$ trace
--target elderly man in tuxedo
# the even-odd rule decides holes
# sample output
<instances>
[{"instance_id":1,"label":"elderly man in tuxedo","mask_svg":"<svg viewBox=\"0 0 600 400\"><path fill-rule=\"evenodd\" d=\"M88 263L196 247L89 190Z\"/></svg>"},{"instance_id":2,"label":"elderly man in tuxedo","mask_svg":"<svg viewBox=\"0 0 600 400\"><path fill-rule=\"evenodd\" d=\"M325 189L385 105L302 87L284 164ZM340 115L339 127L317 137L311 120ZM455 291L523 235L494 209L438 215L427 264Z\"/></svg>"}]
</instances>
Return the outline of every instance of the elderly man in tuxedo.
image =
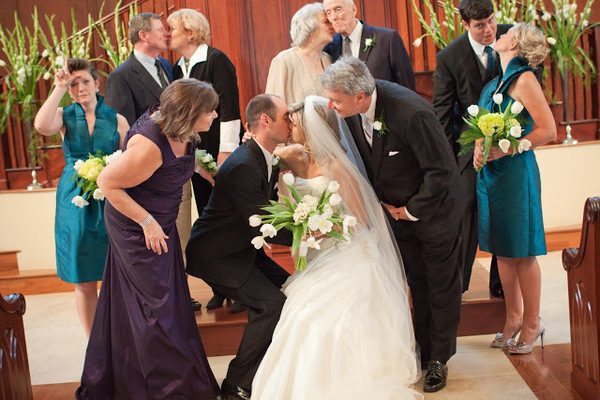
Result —
<instances>
[{"instance_id":1,"label":"elderly man in tuxedo","mask_svg":"<svg viewBox=\"0 0 600 400\"><path fill-rule=\"evenodd\" d=\"M324 0L323 5L328 19L337 33L335 34L332 42L324 48L325 52L329 53L334 61L343 56L353 56L365 62L371 73L377 79L381 79L397 83L414 91L416 87L415 82L415 77L410 58L400 36L397 31L390 29L370 26L363 21L356 19L357 8L353 0Z\"/></svg>"},{"instance_id":2,"label":"elderly man in tuxedo","mask_svg":"<svg viewBox=\"0 0 600 400\"><path fill-rule=\"evenodd\" d=\"M416 93L395 83L374 79L363 62L353 57L341 59L327 68L322 78L329 105L341 117L345 118L356 143L374 189L385 210L404 262L413 300L415 336L420 348L422 365L428 367L423 389L427 392L436 392L446 386L447 372L446 363L455 352L461 301L461 272L457 262L460 243L459 228L462 215L462 200L458 169L448 142L431 105Z\"/></svg>"},{"instance_id":3,"label":"elderly man in tuxedo","mask_svg":"<svg viewBox=\"0 0 600 400\"><path fill-rule=\"evenodd\" d=\"M473 104L477 104L483 87L498 74L500 61L493 49L496 39L510 29L510 25L497 25L495 18L493 5L490 0L462 0L459 4L459 9L462 19L462 23L467 32L459 37L438 53L436 59L437 63L434 79L434 90L433 105L448 140L453 148L465 190L465 207L463 217L461 260L463 271L463 291L468 289L472 269L478 246L478 218L476 194L476 173L473 167L473 152L458 157L460 147L456 141L462 132L468 128L462 117L467 115L467 108ZM496 259L494 257L490 270L490 291L494 296L503 297Z\"/></svg>"},{"instance_id":4,"label":"elderly man in tuxedo","mask_svg":"<svg viewBox=\"0 0 600 400\"><path fill-rule=\"evenodd\" d=\"M129 25L129 39L134 48L129 58L109 74L106 85L106 104L124 116L131 126L148 108L158 103L162 90L174 79L170 62L158 55L167 50L170 36L157 14L149 13L141 13L131 19Z\"/></svg>"},{"instance_id":5,"label":"elderly man in tuxedo","mask_svg":"<svg viewBox=\"0 0 600 400\"><path fill-rule=\"evenodd\" d=\"M260 234L259 229L249 226L249 216L264 213L260 207L268 204L270 198L276 199L275 186L279 170L273 167L273 152L277 144L287 142L291 127L288 108L280 98L274 95L258 95L249 102L246 112L246 120L254 139L246 141L233 152L221 166L215 180L215 186L200 218L194 223L190 240L186 249L188 273L204 280L216 291L249 308L248 321L236 356L230 363L226 378L222 385L222 400L249 399L253 378L270 342L286 297L279 289L290 275L264 253L263 248L256 250L250 241ZM291 246L292 239L290 231L282 230L272 239L266 239L275 243Z\"/></svg>"}]
</instances>

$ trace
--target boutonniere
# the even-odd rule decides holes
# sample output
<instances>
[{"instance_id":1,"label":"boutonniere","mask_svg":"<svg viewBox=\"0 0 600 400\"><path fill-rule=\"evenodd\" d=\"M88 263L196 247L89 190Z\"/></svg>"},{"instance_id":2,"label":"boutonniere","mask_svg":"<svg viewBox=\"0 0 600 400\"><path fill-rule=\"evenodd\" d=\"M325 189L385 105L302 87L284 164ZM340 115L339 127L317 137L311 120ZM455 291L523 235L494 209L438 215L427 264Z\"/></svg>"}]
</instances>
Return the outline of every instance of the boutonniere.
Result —
<instances>
[{"instance_id":1,"label":"boutonniere","mask_svg":"<svg viewBox=\"0 0 600 400\"><path fill-rule=\"evenodd\" d=\"M387 133L389 130L384 120L384 112L382 111L381 115L377 118L375 118L373 125L373 129L377 130L378 132L378 136L381 136Z\"/></svg>"},{"instance_id":2,"label":"boutonniere","mask_svg":"<svg viewBox=\"0 0 600 400\"><path fill-rule=\"evenodd\" d=\"M273 161L272 168L275 169L280 168L280 161L281 161L279 156L275 156L273 159Z\"/></svg>"},{"instance_id":3,"label":"boutonniere","mask_svg":"<svg viewBox=\"0 0 600 400\"><path fill-rule=\"evenodd\" d=\"M376 36L375 33L372 37L368 38L365 39L364 44L363 52L366 52L370 47L374 47L376 43L375 40L376 40Z\"/></svg>"}]
</instances>

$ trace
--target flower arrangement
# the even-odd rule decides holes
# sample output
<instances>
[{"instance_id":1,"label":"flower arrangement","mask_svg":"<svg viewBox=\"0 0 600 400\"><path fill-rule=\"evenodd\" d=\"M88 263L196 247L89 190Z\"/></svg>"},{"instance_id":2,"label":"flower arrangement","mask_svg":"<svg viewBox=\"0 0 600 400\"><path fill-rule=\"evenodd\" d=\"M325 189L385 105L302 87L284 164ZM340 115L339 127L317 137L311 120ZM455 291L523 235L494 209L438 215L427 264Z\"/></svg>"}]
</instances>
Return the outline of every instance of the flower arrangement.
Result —
<instances>
[{"instance_id":1,"label":"flower arrangement","mask_svg":"<svg viewBox=\"0 0 600 400\"><path fill-rule=\"evenodd\" d=\"M370 47L374 47L376 44L376 36L374 33L370 38L366 38L364 42L364 45L363 52L366 52Z\"/></svg>"},{"instance_id":2,"label":"flower arrangement","mask_svg":"<svg viewBox=\"0 0 600 400\"><path fill-rule=\"evenodd\" d=\"M281 196L283 203L271 201L269 206L260 208L268 213L264 215L253 214L248 220L251 227L260 227L262 235L254 237L251 242L257 250L262 248L266 237L274 237L281 228L289 229L293 233L292 255L298 254L295 263L295 268L301 271L306 269L306 256L309 248L320 249L320 243L322 239L316 239L312 234L317 232L344 241L350 241L352 234L350 228L356 225L356 217L342 215L343 208L340 204L342 199L338 192L340 186L337 181L331 181L326 189L317 197L310 195L301 196L299 192L293 187L294 177L290 172L283 175L284 182L289 188L293 197L293 201L285 196Z\"/></svg>"},{"instance_id":3,"label":"flower arrangement","mask_svg":"<svg viewBox=\"0 0 600 400\"><path fill-rule=\"evenodd\" d=\"M195 153L195 165L204 169L210 173L214 174L218 171L217 164L214 160L213 156L204 149L197 149Z\"/></svg>"},{"instance_id":4,"label":"flower arrangement","mask_svg":"<svg viewBox=\"0 0 600 400\"><path fill-rule=\"evenodd\" d=\"M442 6L444 13L444 18L441 22L438 18L438 12L434 9L433 0L423 0L423 3L427 9L430 17L429 23L423 14L420 10L416 0L412 0L413 5L413 9L417 16L425 33L414 41L413 45L418 48L422 43L423 38L429 36L433 41L435 45L438 49L442 49L463 33L465 31L461 22L461 18L457 10L454 6L453 0L443 0Z\"/></svg>"},{"instance_id":5,"label":"flower arrangement","mask_svg":"<svg viewBox=\"0 0 600 400\"><path fill-rule=\"evenodd\" d=\"M77 181L77 186L82 188L82 194L74 197L71 202L76 206L82 208L90 204L88 201L91 193L92 198L99 201L104 200L104 196L97 184L97 178L104 167L122 155L122 150L118 150L110 155L106 155L99 150L95 155L89 154L86 162L80 159L75 162L74 167L76 172L73 179Z\"/></svg>"},{"instance_id":6,"label":"flower arrangement","mask_svg":"<svg viewBox=\"0 0 600 400\"><path fill-rule=\"evenodd\" d=\"M465 154L473 150L477 140L483 138L484 140L484 146L483 165L486 162L492 145L497 145L506 154L511 146L514 153L521 153L530 149L532 143L527 139L518 140L521 136L522 132L520 119L523 119L519 115L523 109L523 105L517 101L509 103L504 113L500 106L503 100L502 94L497 94L493 96L494 102L499 106L499 113L491 113L488 109L472 105L468 107L469 118L462 118L470 128L470 129L462 133L458 141L461 145L461 149L459 155ZM476 169L479 172L481 168Z\"/></svg>"},{"instance_id":7,"label":"flower arrangement","mask_svg":"<svg viewBox=\"0 0 600 400\"><path fill-rule=\"evenodd\" d=\"M596 70L593 62L584 49L578 44L579 40L585 31L599 24L595 23L590 24L589 20L591 13L594 0L587 0L580 14L576 14L578 6L576 1L570 2L570 0L551 0L554 10L554 15L547 11L543 1L539 3L542 13L539 27L545 35L550 46L550 54L557 62L558 68L564 79L570 70L583 78L585 82L589 82L589 77L595 76ZM586 73L589 70L591 74Z\"/></svg>"},{"instance_id":8,"label":"flower arrangement","mask_svg":"<svg viewBox=\"0 0 600 400\"><path fill-rule=\"evenodd\" d=\"M498 4L494 3L495 15L496 21L501 24L515 24L518 22L524 22L530 24L535 24L535 21L540 19L536 11L536 5L539 0L530 0L517 2L517 0L498 0Z\"/></svg>"}]
</instances>

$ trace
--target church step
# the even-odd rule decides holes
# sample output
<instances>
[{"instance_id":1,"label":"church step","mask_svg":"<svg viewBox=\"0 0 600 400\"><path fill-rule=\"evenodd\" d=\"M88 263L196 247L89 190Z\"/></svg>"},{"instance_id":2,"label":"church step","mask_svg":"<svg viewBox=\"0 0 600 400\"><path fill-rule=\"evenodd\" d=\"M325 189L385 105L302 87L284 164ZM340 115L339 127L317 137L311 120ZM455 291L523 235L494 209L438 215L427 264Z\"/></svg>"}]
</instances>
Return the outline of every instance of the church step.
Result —
<instances>
[{"instance_id":1,"label":"church step","mask_svg":"<svg viewBox=\"0 0 600 400\"><path fill-rule=\"evenodd\" d=\"M58 278L55 269L38 269L36 270L25 270L10 274L0 275L0 293L21 293L25 295L42 294L52 293L73 291L75 286L74 284L67 283Z\"/></svg>"},{"instance_id":2,"label":"church step","mask_svg":"<svg viewBox=\"0 0 600 400\"><path fill-rule=\"evenodd\" d=\"M11 275L18 273L18 260L17 255L21 250L9 250L7 251L0 251L0 276Z\"/></svg>"}]
</instances>

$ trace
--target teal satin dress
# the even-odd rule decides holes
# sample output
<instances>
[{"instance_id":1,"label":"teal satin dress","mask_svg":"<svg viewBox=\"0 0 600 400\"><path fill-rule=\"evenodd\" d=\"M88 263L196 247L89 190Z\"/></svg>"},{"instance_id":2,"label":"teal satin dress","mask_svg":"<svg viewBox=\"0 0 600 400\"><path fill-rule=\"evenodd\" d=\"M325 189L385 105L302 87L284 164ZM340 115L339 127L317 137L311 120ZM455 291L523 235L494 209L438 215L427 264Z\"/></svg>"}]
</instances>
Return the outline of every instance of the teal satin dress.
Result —
<instances>
[{"instance_id":1,"label":"teal satin dress","mask_svg":"<svg viewBox=\"0 0 600 400\"><path fill-rule=\"evenodd\" d=\"M541 186L540 175L534 152L530 150L513 156L506 156L487 163L478 175L477 184L477 192L479 216L479 246L481 250L503 257L520 258L547 254L541 203ZM498 105L493 102L492 97L495 93L503 94L502 111L514 100L508 95L509 88L522 73L532 70L524 59L515 56L509 63L503 76L497 77L484 87L479 102L479 107L484 107L493 112L498 112ZM530 122L522 126L524 138L532 131L533 121L525 108L520 114Z\"/></svg>"},{"instance_id":2,"label":"teal satin dress","mask_svg":"<svg viewBox=\"0 0 600 400\"><path fill-rule=\"evenodd\" d=\"M66 164L59 180L56 198L55 231L56 260L58 277L67 282L78 283L97 281L102 279L108 247L108 238L104 222L104 201L88 200L90 205L80 208L71 203L72 198L82 193L73 178L76 172L73 167L78 159L86 160L89 154L93 154L99 150L110 155L118 148L119 138L116 112L105 104L102 96L97 95L97 103L95 111L96 119L93 132L90 136L83 108L77 103L63 108L63 120L66 129L62 146Z\"/></svg>"}]
</instances>

